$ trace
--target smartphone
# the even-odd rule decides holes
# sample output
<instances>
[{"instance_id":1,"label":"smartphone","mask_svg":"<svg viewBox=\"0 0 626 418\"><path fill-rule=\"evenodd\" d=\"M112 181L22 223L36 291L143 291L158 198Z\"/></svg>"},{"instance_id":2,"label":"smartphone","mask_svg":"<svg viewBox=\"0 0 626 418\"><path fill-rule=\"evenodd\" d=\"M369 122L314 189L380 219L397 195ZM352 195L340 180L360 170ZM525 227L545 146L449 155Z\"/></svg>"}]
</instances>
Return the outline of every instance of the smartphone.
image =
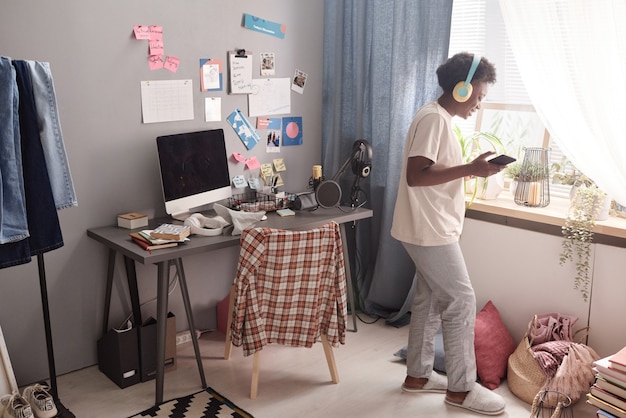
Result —
<instances>
[{"instance_id":1,"label":"smartphone","mask_svg":"<svg viewBox=\"0 0 626 418\"><path fill-rule=\"evenodd\" d=\"M516 159L507 155L502 154L492 159L488 160L489 163L501 165L507 165L511 163L516 161Z\"/></svg>"}]
</instances>

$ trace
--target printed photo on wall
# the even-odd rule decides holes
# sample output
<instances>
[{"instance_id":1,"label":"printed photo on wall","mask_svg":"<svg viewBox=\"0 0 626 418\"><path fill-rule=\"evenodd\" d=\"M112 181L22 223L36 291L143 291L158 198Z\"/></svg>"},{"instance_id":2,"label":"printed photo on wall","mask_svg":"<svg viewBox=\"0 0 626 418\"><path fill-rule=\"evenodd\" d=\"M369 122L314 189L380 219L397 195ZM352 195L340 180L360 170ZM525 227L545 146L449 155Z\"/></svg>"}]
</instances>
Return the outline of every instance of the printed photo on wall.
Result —
<instances>
[{"instance_id":1,"label":"printed photo on wall","mask_svg":"<svg viewBox=\"0 0 626 418\"><path fill-rule=\"evenodd\" d=\"M300 94L303 94L304 89L308 75L302 71L296 68L293 80L291 89L296 92Z\"/></svg>"},{"instance_id":2,"label":"printed photo on wall","mask_svg":"<svg viewBox=\"0 0 626 418\"><path fill-rule=\"evenodd\" d=\"M275 53L261 53L261 65L260 74L263 76L275 75Z\"/></svg>"},{"instance_id":3,"label":"printed photo on wall","mask_svg":"<svg viewBox=\"0 0 626 418\"><path fill-rule=\"evenodd\" d=\"M266 137L266 153L279 153L281 145L281 130L282 122L281 118L259 117L257 119L257 130L266 130L265 139ZM262 133L260 137L263 137Z\"/></svg>"},{"instance_id":4,"label":"printed photo on wall","mask_svg":"<svg viewBox=\"0 0 626 418\"><path fill-rule=\"evenodd\" d=\"M284 117L282 122L283 130L283 146L302 145L303 138L302 125L302 117Z\"/></svg>"},{"instance_id":5,"label":"printed photo on wall","mask_svg":"<svg viewBox=\"0 0 626 418\"><path fill-rule=\"evenodd\" d=\"M266 153L279 153L280 151L281 141L280 136L281 138L281 130L268 130L266 136L267 143L266 144Z\"/></svg>"}]
</instances>

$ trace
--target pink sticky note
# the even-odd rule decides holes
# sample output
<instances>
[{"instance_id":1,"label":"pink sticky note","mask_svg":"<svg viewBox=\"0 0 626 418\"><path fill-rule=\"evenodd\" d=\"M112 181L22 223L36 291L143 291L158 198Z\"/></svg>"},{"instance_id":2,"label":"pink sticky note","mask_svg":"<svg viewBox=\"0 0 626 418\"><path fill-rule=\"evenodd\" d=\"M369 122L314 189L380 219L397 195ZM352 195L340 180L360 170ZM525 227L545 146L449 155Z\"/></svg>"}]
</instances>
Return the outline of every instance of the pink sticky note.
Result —
<instances>
[{"instance_id":1,"label":"pink sticky note","mask_svg":"<svg viewBox=\"0 0 626 418\"><path fill-rule=\"evenodd\" d=\"M164 64L164 68L174 73L176 73L180 62L180 59L172 56L166 56Z\"/></svg>"},{"instance_id":2,"label":"pink sticky note","mask_svg":"<svg viewBox=\"0 0 626 418\"><path fill-rule=\"evenodd\" d=\"M154 40L152 38L149 42L149 55L163 55L164 53L164 45L162 41L160 40Z\"/></svg>"},{"instance_id":3,"label":"pink sticky note","mask_svg":"<svg viewBox=\"0 0 626 418\"><path fill-rule=\"evenodd\" d=\"M141 40L146 40L150 39L150 30L149 26L141 25L135 25L134 28L134 34L136 39Z\"/></svg>"},{"instance_id":4,"label":"pink sticky note","mask_svg":"<svg viewBox=\"0 0 626 418\"><path fill-rule=\"evenodd\" d=\"M241 154L236 152L232 152L234 153L232 154L236 161L237 160L239 162L245 162L245 157Z\"/></svg>"},{"instance_id":5,"label":"pink sticky note","mask_svg":"<svg viewBox=\"0 0 626 418\"><path fill-rule=\"evenodd\" d=\"M150 70L155 70L162 69L164 65L163 60L161 55L154 55L149 57L149 66Z\"/></svg>"},{"instance_id":6,"label":"pink sticky note","mask_svg":"<svg viewBox=\"0 0 626 418\"><path fill-rule=\"evenodd\" d=\"M254 156L249 158L245 161L246 163L247 168L251 170L260 168L260 164L256 156Z\"/></svg>"},{"instance_id":7,"label":"pink sticky note","mask_svg":"<svg viewBox=\"0 0 626 418\"><path fill-rule=\"evenodd\" d=\"M163 27L161 26L151 25L153 26L149 26L149 38L150 40L161 41L163 40Z\"/></svg>"}]
</instances>

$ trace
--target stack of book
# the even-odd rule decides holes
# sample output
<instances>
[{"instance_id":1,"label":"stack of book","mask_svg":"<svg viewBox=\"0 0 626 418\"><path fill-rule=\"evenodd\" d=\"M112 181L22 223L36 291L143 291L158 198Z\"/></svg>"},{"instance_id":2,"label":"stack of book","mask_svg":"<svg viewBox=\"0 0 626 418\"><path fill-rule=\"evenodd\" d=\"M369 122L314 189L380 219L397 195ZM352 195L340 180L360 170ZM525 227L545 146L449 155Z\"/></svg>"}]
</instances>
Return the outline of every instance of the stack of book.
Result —
<instances>
[{"instance_id":1,"label":"stack of book","mask_svg":"<svg viewBox=\"0 0 626 418\"><path fill-rule=\"evenodd\" d=\"M185 241L186 237L180 238L178 236L167 238L157 238L152 235L153 230L144 230L136 232L131 232L130 235L132 241L150 253L153 250L175 247L179 244Z\"/></svg>"},{"instance_id":2,"label":"stack of book","mask_svg":"<svg viewBox=\"0 0 626 418\"><path fill-rule=\"evenodd\" d=\"M590 391L587 395L587 403L600 408L597 412L597 417L611 417L626 418L626 347L612 355L598 360L594 362L596 376L596 380Z\"/></svg>"}]
</instances>

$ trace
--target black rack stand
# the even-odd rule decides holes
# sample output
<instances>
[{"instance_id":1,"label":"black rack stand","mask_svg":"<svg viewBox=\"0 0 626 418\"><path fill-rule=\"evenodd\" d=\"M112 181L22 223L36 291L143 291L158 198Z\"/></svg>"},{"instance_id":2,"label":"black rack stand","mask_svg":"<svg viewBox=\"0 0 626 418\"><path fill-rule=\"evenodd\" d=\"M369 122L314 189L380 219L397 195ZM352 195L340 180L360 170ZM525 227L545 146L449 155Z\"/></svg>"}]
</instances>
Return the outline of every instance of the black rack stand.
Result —
<instances>
[{"instance_id":1,"label":"black rack stand","mask_svg":"<svg viewBox=\"0 0 626 418\"><path fill-rule=\"evenodd\" d=\"M58 411L57 418L75 418L75 415L62 405L58 395L55 364L51 328L46 280L45 267L43 254L39 254L37 257L39 276L42 303L44 324L48 359L50 382L50 393L53 398Z\"/></svg>"}]
</instances>

